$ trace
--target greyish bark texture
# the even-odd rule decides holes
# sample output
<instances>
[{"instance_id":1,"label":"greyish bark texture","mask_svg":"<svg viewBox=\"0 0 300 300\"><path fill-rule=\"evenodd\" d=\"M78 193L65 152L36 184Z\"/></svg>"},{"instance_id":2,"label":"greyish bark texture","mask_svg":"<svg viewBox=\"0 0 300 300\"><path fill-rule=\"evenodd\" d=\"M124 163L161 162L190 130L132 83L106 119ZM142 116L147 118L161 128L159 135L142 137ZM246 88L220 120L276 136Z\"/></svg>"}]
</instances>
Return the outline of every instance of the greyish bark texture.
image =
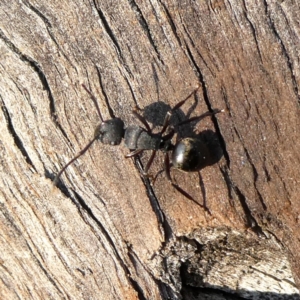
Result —
<instances>
[{"instance_id":1,"label":"greyish bark texture","mask_svg":"<svg viewBox=\"0 0 300 300\"><path fill-rule=\"evenodd\" d=\"M8 1L0 0L0 159L0 299L238 299L299 299L300 273L300 115L299 110L300 2L295 0L183 0L90 0L58 1L32 0ZM174 181L197 202L206 206L207 210L190 200L172 186L163 172L159 174L154 184L140 172L150 158L150 150L135 159L123 157L130 152L124 145L110 146L95 142L92 147L63 173L56 188L52 183L58 171L90 141L99 119L94 103L81 84L86 85L96 97L104 119L119 117L128 125L142 125L131 111L137 106L155 133L159 131L167 111L199 87L170 120L175 129L174 143L181 138L200 135L209 146L215 162L198 173L188 173L172 169L171 174ZM213 109L224 109L223 113L177 127L178 123ZM153 176L164 167L164 153L158 151L149 172Z\"/></svg>"}]
</instances>

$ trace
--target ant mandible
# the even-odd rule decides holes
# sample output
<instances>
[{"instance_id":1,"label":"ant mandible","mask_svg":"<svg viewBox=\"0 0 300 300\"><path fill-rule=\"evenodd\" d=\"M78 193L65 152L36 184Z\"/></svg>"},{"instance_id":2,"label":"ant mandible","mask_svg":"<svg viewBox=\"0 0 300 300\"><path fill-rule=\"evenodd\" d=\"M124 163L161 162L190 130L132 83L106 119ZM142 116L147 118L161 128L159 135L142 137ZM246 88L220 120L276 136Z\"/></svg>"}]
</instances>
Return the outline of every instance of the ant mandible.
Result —
<instances>
[{"instance_id":1,"label":"ant mandible","mask_svg":"<svg viewBox=\"0 0 300 300\"><path fill-rule=\"evenodd\" d=\"M200 139L196 138L185 138L173 145L171 141L175 133L174 128L170 126L170 119L174 111L180 108L199 88L199 86L183 100L178 103L166 114L162 128L159 133L153 133L145 118L138 113L136 109L132 110L135 117L143 124L145 128L135 125L131 125L125 128L124 123L120 118L114 117L108 120L104 120L101 114L96 98L83 83L82 86L90 96L95 106L101 122L95 129L93 137L83 149L60 170L54 179L54 184L57 185L60 177L65 170L70 165L86 152L98 138L104 144L113 145L119 145L124 138L124 145L132 151L124 157L133 157L140 154L146 150L152 150L150 157L143 171L143 175L147 176L152 163L158 150L165 152L164 169L168 180L174 188L186 197L201 206L197 201L175 183L173 181L170 172L171 167L188 172L194 172L199 170L206 166L206 160L208 155L206 147ZM195 121L199 121L204 118L223 111L216 109L211 112L207 112L199 116L193 117L178 124L178 126ZM172 151L172 159L170 164L168 152ZM168 133L164 135L165 131L169 131Z\"/></svg>"}]
</instances>

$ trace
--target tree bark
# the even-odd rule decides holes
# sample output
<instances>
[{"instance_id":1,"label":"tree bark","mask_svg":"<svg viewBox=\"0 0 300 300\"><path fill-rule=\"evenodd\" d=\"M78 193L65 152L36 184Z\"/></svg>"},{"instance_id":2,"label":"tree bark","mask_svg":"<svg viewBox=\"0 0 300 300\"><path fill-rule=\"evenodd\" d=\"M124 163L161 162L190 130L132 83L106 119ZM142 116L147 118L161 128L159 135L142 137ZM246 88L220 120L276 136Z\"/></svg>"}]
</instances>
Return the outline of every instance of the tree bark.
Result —
<instances>
[{"instance_id":1,"label":"tree bark","mask_svg":"<svg viewBox=\"0 0 300 300\"><path fill-rule=\"evenodd\" d=\"M0 299L229 299L237 296L252 299L299 299L300 273L300 204L299 78L300 4L296 1L255 0L137 1L2 1L0 5L0 94L1 100L0 127L1 174L0 215ZM172 126L212 109L224 109L223 113L175 128L177 139L195 135L206 139L214 163L197 173L188 173L171 169L172 179L200 204L189 200L169 183L164 173L160 174L154 184L141 173L150 156L150 150L135 159L124 159L129 150L123 145L113 146L96 143L64 172L57 187L52 182L58 171L92 139L94 130L100 120L90 95L81 87L84 83L96 96L103 118L119 117L128 125L142 125L131 112L137 106L155 132L160 130L166 112L197 89L171 119ZM159 150L149 172L153 175L164 168L164 154Z\"/></svg>"}]
</instances>

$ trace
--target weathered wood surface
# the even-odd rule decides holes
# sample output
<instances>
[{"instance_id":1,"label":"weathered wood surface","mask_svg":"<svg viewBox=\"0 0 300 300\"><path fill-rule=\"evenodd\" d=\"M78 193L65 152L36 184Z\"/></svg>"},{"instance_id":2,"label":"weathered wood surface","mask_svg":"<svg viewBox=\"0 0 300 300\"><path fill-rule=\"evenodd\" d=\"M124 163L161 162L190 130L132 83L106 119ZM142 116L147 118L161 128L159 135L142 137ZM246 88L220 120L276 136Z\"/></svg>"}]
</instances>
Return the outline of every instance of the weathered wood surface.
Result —
<instances>
[{"instance_id":1,"label":"weathered wood surface","mask_svg":"<svg viewBox=\"0 0 300 300\"><path fill-rule=\"evenodd\" d=\"M300 279L299 225L300 207L299 76L300 4L296 1L237 1L124 1L1 1L0 6L0 93L1 101L0 144L1 148L0 243L0 299L201 299L229 299L231 294L251 299L263 299L271 296L275 299L299 299L298 290ZM224 154L219 162L202 170L201 175L172 171L177 183L201 203L205 200L211 215L173 189L162 173L154 187L141 177L138 167L131 159L123 159L128 152L124 145L113 147L96 144L65 172L57 189L51 182L59 169L89 141L99 120L91 99L81 86L84 82L96 95L103 115L108 119L111 112L129 124L139 124L130 111L137 105L145 110L145 117L157 125L163 117L163 103L172 107L200 85L195 97L185 104L177 116L181 118L198 115L212 108L226 109L225 113L197 124L196 129L215 131ZM152 174L163 167L163 156L160 152L151 169ZM144 165L150 155L146 153L140 160Z\"/></svg>"}]
</instances>

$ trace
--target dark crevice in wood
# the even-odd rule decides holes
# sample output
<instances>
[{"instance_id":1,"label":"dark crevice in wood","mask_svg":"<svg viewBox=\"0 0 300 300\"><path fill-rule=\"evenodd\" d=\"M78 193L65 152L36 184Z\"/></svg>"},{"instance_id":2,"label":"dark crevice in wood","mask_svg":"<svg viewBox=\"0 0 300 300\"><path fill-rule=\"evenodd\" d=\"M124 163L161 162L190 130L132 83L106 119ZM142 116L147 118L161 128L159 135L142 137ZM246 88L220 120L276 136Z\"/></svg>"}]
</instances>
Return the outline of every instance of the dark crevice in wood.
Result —
<instances>
[{"instance_id":1,"label":"dark crevice in wood","mask_svg":"<svg viewBox=\"0 0 300 300\"><path fill-rule=\"evenodd\" d=\"M86 212L89 217L95 222L102 233L108 242L112 249L114 249L114 250L119 261L123 263L120 264L124 265L123 261L119 255L117 250L112 239L107 231L101 223L97 218L92 211L92 210L87 204L83 198L74 190L72 190L72 192L74 195L77 201L75 203L73 198L71 198L72 201L76 206L79 210L79 212L82 216L82 211ZM126 272L126 274L130 274L128 273Z\"/></svg>"},{"instance_id":2,"label":"dark crevice in wood","mask_svg":"<svg viewBox=\"0 0 300 300\"><path fill-rule=\"evenodd\" d=\"M233 201L233 196L232 192L233 190L233 186L232 181L229 174L229 170L228 166L222 166L219 168L225 182L227 187L228 195L228 197L230 200L233 207L232 199Z\"/></svg>"},{"instance_id":3,"label":"dark crevice in wood","mask_svg":"<svg viewBox=\"0 0 300 300\"><path fill-rule=\"evenodd\" d=\"M259 199L262 206L264 210L267 210L267 207L264 201L263 197L257 187L258 177L259 176L256 168L255 167L255 163L254 165L250 157L248 159L248 154L249 156L247 149L245 149L245 152L249 162L252 169L254 178L253 181L256 193L257 193Z\"/></svg>"},{"instance_id":4,"label":"dark crevice in wood","mask_svg":"<svg viewBox=\"0 0 300 300\"><path fill-rule=\"evenodd\" d=\"M273 19L271 16L271 12L269 10L269 6L266 0L263 0L263 1L265 8L265 13L269 20L269 24L272 31L280 43L282 49L282 53L285 58L291 78L293 85L294 92L298 99L298 103L300 106L300 98L297 80L295 77L295 73L292 62L294 61L289 55L289 53L282 39L278 30L277 29Z\"/></svg>"},{"instance_id":5,"label":"dark crevice in wood","mask_svg":"<svg viewBox=\"0 0 300 300\"><path fill-rule=\"evenodd\" d=\"M49 269L45 266L44 267L41 261L42 255L38 258L34 252L30 245L27 241L27 240L22 234L22 237L24 237L24 241L28 249L28 250L31 254L31 256L33 260L40 269L41 271L49 281L54 287L57 292L62 296L65 296L66 294L66 293L63 289L62 291L63 286L59 285L59 280L55 280L57 279L54 277L54 279L51 273L49 273ZM56 282L57 281L58 281L58 283Z\"/></svg>"},{"instance_id":6,"label":"dark crevice in wood","mask_svg":"<svg viewBox=\"0 0 300 300\"><path fill-rule=\"evenodd\" d=\"M139 273L138 269L141 268L143 268L148 274L148 269L147 271L142 263L133 251L131 247L129 245L128 248L128 252L127 250L128 257L132 264L135 270L135 271L137 275ZM139 299L144 300L146 300L147 299L144 294L143 292L143 288L138 285L136 281L135 283L136 283L135 289L138 293L138 295Z\"/></svg>"},{"instance_id":7,"label":"dark crevice in wood","mask_svg":"<svg viewBox=\"0 0 300 300\"><path fill-rule=\"evenodd\" d=\"M241 137L236 127L234 127L235 132L239 139L241 144L243 147L244 153L246 154L247 160L249 163L251 167L253 175L253 183L257 194L261 204L264 210L267 210L267 207L262 196L257 187L258 175L257 169L256 168L247 149L244 145L243 139Z\"/></svg>"},{"instance_id":8,"label":"dark crevice in wood","mask_svg":"<svg viewBox=\"0 0 300 300\"><path fill-rule=\"evenodd\" d=\"M106 104L106 106L109 112L110 116L112 119L116 117L114 114L113 110L110 105L109 102L107 94L106 94L102 80L101 73L98 67L96 67L97 73L99 80L99 84L101 88L102 94L104 95L104 99Z\"/></svg>"},{"instance_id":9,"label":"dark crevice in wood","mask_svg":"<svg viewBox=\"0 0 300 300\"><path fill-rule=\"evenodd\" d=\"M264 172L264 175L267 181L268 182L272 181L270 180L272 179L270 174L266 165L266 156L265 154L262 162L263 163L262 168Z\"/></svg>"},{"instance_id":10,"label":"dark crevice in wood","mask_svg":"<svg viewBox=\"0 0 300 300\"><path fill-rule=\"evenodd\" d=\"M229 199L232 200L233 198L232 191L234 191L238 197L245 214L247 222L247 226L249 227L259 235L264 236L265 236L261 228L258 224L254 217L252 215L250 209L247 204L245 195L241 192L239 188L233 183L228 172L228 171L227 167L221 167L220 170L223 176L225 182L227 186L228 194ZM231 202L232 207L234 203Z\"/></svg>"},{"instance_id":11,"label":"dark crevice in wood","mask_svg":"<svg viewBox=\"0 0 300 300\"><path fill-rule=\"evenodd\" d=\"M207 206L207 199L205 186L203 178L200 171L198 173L199 179L199 183L201 191L201 192L203 199L203 205L202 203L203 208L209 212L209 214L211 214Z\"/></svg>"},{"instance_id":12,"label":"dark crevice in wood","mask_svg":"<svg viewBox=\"0 0 300 300\"><path fill-rule=\"evenodd\" d=\"M151 32L146 20L144 17L142 12L137 4L134 0L129 0L129 4L133 10L134 11L139 23L146 34L146 35L152 46L160 61L162 61L159 51L153 38L151 34Z\"/></svg>"},{"instance_id":13,"label":"dark crevice in wood","mask_svg":"<svg viewBox=\"0 0 300 300\"><path fill-rule=\"evenodd\" d=\"M32 5L27 1L22 0L24 1L21 2L32 11L45 23L46 27L51 28L52 28L52 25L46 16L41 13L37 8Z\"/></svg>"},{"instance_id":14,"label":"dark crevice in wood","mask_svg":"<svg viewBox=\"0 0 300 300\"><path fill-rule=\"evenodd\" d=\"M254 231L258 236L262 237L266 237L262 229L258 224L256 220L253 216L249 207L247 203L247 201L246 197L242 192L237 186L234 186L235 193L236 193L238 197L242 207L244 211L245 216L247 221L246 225Z\"/></svg>"},{"instance_id":15,"label":"dark crevice in wood","mask_svg":"<svg viewBox=\"0 0 300 300\"><path fill-rule=\"evenodd\" d=\"M111 29L108 22L105 17L103 12L102 11L98 6L95 0L93 2L96 9L98 13L100 19L105 30L109 36L111 40L115 46L117 50L119 56L122 57L121 50L120 46L115 35Z\"/></svg>"},{"instance_id":16,"label":"dark crevice in wood","mask_svg":"<svg viewBox=\"0 0 300 300\"><path fill-rule=\"evenodd\" d=\"M172 290L170 286L160 281L157 281L157 285L161 294L161 299L164 300L180 300L180 296L179 298L177 294L174 290Z\"/></svg>"},{"instance_id":17,"label":"dark crevice in wood","mask_svg":"<svg viewBox=\"0 0 300 300\"><path fill-rule=\"evenodd\" d=\"M257 33L255 27L249 18L249 17L246 12L245 10L244 15L245 19L247 20L253 36L255 41L257 52L259 56L261 64L263 61L261 53L259 46L259 43L257 37ZM243 0L243 4L246 11L247 9L247 4L246 6L245 0Z\"/></svg>"},{"instance_id":18,"label":"dark crevice in wood","mask_svg":"<svg viewBox=\"0 0 300 300\"><path fill-rule=\"evenodd\" d=\"M281 245L282 249L286 249L287 247L274 232L267 229L264 229L266 233L274 237L274 238L279 245Z\"/></svg>"},{"instance_id":19,"label":"dark crevice in wood","mask_svg":"<svg viewBox=\"0 0 300 300\"><path fill-rule=\"evenodd\" d=\"M227 149L226 145L225 140L222 135L219 126L217 126L216 129L219 135L219 141L221 145L221 149L222 147L224 157L225 157L227 168L230 169L230 157L228 152ZM222 92L224 103L225 101L226 107L226 113L228 113L230 117L231 115L230 105L229 103L226 92L224 87L222 87L221 94Z\"/></svg>"},{"instance_id":20,"label":"dark crevice in wood","mask_svg":"<svg viewBox=\"0 0 300 300\"><path fill-rule=\"evenodd\" d=\"M165 12L171 28L175 38L176 38L177 41L180 46L182 46L181 40L180 39L177 33L176 25L175 24L172 19L172 17L166 5L159 0L158 2L161 4L164 9Z\"/></svg>"},{"instance_id":21,"label":"dark crevice in wood","mask_svg":"<svg viewBox=\"0 0 300 300\"><path fill-rule=\"evenodd\" d=\"M232 117L231 108L230 101L228 99L226 91L226 89L222 84L221 89L222 100L225 102L226 106L226 112L228 113L230 117Z\"/></svg>"},{"instance_id":22,"label":"dark crevice in wood","mask_svg":"<svg viewBox=\"0 0 300 300\"><path fill-rule=\"evenodd\" d=\"M18 55L21 60L29 64L32 68L37 74L42 84L42 85L47 92L49 99L49 107L52 118L53 121L60 130L66 139L70 142L66 133L61 126L57 120L57 118L55 106L55 102L49 85L44 73L38 63L32 59L28 56L24 54L7 38L4 34L0 28L0 37L4 42L12 51Z\"/></svg>"},{"instance_id":23,"label":"dark crevice in wood","mask_svg":"<svg viewBox=\"0 0 300 300\"><path fill-rule=\"evenodd\" d=\"M0 211L3 224L9 225L8 226L9 228L14 231L16 236L24 238L24 231L19 227L11 213L5 205L4 202L1 202L0 205ZM9 192L13 195L15 194L13 190L9 187ZM7 203L8 200L9 199L5 199ZM26 243L26 238L25 241ZM2 263L1 266L2 268Z\"/></svg>"},{"instance_id":24,"label":"dark crevice in wood","mask_svg":"<svg viewBox=\"0 0 300 300\"><path fill-rule=\"evenodd\" d=\"M37 171L28 153L27 152L21 139L18 135L14 128L13 123L10 116L8 111L2 98L1 96L1 100L2 104L1 107L2 111L7 123L7 127L12 136L14 140L15 144L22 154L28 164L37 172Z\"/></svg>"},{"instance_id":25,"label":"dark crevice in wood","mask_svg":"<svg viewBox=\"0 0 300 300\"><path fill-rule=\"evenodd\" d=\"M27 102L31 109L36 119L37 119L37 111L36 107L32 102L31 96L28 90L26 89L24 89L20 88L17 82L14 82L16 86L20 92L20 93L24 95L24 97L27 101Z\"/></svg>"},{"instance_id":26,"label":"dark crevice in wood","mask_svg":"<svg viewBox=\"0 0 300 300\"><path fill-rule=\"evenodd\" d=\"M151 63L151 67L153 75L152 77L154 81L155 85L155 90L157 97L158 101L160 99L160 95L159 80L159 76L156 69L155 65L152 61Z\"/></svg>"},{"instance_id":27,"label":"dark crevice in wood","mask_svg":"<svg viewBox=\"0 0 300 300\"><path fill-rule=\"evenodd\" d=\"M50 38L51 38L54 43L62 54L64 58L68 61L73 68L76 69L74 65L72 64L70 59L69 58L64 52L62 48L55 38L55 36L52 30L52 25L51 23L45 15L35 7L26 1L23 1L24 5L26 6L38 16L44 23Z\"/></svg>"},{"instance_id":28,"label":"dark crevice in wood","mask_svg":"<svg viewBox=\"0 0 300 300\"><path fill-rule=\"evenodd\" d=\"M193 39L188 29L188 27L187 29L184 23L183 26L185 33L189 40L190 45L194 48L193 49L197 54L202 61L205 66L214 77L216 77L216 74L206 61L203 56L200 52L197 46L193 40Z\"/></svg>"},{"instance_id":29,"label":"dark crevice in wood","mask_svg":"<svg viewBox=\"0 0 300 300\"><path fill-rule=\"evenodd\" d=\"M170 224L168 223L164 213L161 208L158 200L154 192L149 179L142 175L143 169L143 167L139 157L134 157L133 161L135 165L138 170L142 180L146 189L146 192L150 201L151 206L157 218L159 226L160 228L162 225L163 232L161 232L163 235L165 242L163 243L166 243L173 235L173 233Z\"/></svg>"},{"instance_id":30,"label":"dark crevice in wood","mask_svg":"<svg viewBox=\"0 0 300 300\"><path fill-rule=\"evenodd\" d=\"M133 91L132 86L130 83L130 82L126 76L122 76L127 84L127 85L132 96L132 98L134 102L136 107L139 107L138 104L137 100ZM120 69L120 74L123 75L122 71Z\"/></svg>"},{"instance_id":31,"label":"dark crevice in wood","mask_svg":"<svg viewBox=\"0 0 300 300\"><path fill-rule=\"evenodd\" d=\"M145 299L142 295L141 293L142 289L141 289L136 281L132 279L131 273L128 267L120 255L116 246L109 233L93 213L91 209L86 203L82 197L74 190L71 191L73 192L80 205L79 213L82 214L81 210L84 210L88 215L96 224L97 226L100 230L108 243L113 251L114 249L115 256L131 284L141 298L139 299L143 300ZM100 239L98 240L102 243ZM103 245L104 247L105 249L105 245Z\"/></svg>"},{"instance_id":32,"label":"dark crevice in wood","mask_svg":"<svg viewBox=\"0 0 300 300\"><path fill-rule=\"evenodd\" d=\"M131 75L131 73L130 69L126 63L122 53L121 48L118 42L118 40L114 33L105 17L104 13L103 12L99 7L96 2L96 0L93 0L94 6L95 7L99 17L101 21L105 31L106 31L116 50L118 56L125 70Z\"/></svg>"},{"instance_id":33,"label":"dark crevice in wood","mask_svg":"<svg viewBox=\"0 0 300 300\"><path fill-rule=\"evenodd\" d=\"M264 272L261 270L252 266L249 266L249 269L251 269L258 273L264 274L263 275L271 278L276 281L280 282L283 280L281 279L280 279L277 277L269 273L265 272Z\"/></svg>"}]
</instances>

